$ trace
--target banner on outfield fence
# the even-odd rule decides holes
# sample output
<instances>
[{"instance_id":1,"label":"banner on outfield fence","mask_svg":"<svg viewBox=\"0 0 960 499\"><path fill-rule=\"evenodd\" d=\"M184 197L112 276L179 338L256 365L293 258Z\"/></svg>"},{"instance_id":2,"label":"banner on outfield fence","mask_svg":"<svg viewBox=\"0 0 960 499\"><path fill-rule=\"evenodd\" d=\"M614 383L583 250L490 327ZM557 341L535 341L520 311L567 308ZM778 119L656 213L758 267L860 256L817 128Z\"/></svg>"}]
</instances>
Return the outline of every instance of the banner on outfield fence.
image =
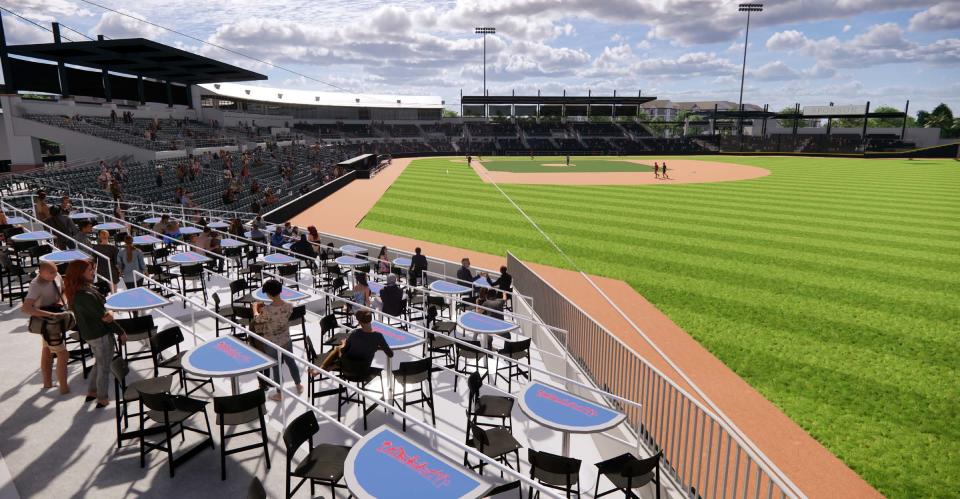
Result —
<instances>
[{"instance_id":1,"label":"banner on outfield fence","mask_svg":"<svg viewBox=\"0 0 960 499\"><path fill-rule=\"evenodd\" d=\"M805 116L835 116L840 115L863 116L866 112L866 105L841 105L837 106L804 106L801 113Z\"/></svg>"}]
</instances>

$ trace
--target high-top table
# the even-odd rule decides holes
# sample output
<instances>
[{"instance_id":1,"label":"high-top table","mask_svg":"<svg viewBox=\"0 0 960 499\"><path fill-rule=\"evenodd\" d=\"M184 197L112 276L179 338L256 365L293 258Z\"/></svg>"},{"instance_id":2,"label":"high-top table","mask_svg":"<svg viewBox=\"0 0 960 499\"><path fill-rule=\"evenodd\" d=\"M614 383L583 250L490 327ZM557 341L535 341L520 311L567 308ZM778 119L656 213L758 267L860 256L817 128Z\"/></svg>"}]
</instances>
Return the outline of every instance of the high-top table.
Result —
<instances>
[{"instance_id":1,"label":"high-top table","mask_svg":"<svg viewBox=\"0 0 960 499\"><path fill-rule=\"evenodd\" d=\"M518 397L520 408L530 419L542 425L562 432L562 455L570 457L570 433L595 433L604 431L620 424L626 418L624 414L592 401L538 381L534 381L526 385Z\"/></svg>"},{"instance_id":2,"label":"high-top table","mask_svg":"<svg viewBox=\"0 0 960 499\"><path fill-rule=\"evenodd\" d=\"M239 376L257 372L274 366L277 362L251 346L242 342L231 336L223 336L204 343L186 353L181 360L181 364L184 370L192 374L203 377L221 377L230 378L231 388L233 395L239 394Z\"/></svg>"}]
</instances>

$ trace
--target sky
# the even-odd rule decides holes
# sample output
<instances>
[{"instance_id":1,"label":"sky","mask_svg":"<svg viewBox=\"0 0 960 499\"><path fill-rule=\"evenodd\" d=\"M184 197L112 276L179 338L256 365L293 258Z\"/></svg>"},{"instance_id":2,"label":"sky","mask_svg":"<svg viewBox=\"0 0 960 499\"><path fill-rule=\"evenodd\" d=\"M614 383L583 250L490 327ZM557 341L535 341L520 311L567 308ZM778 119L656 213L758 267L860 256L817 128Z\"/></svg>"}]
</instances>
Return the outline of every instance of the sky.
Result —
<instances>
[{"instance_id":1,"label":"sky","mask_svg":"<svg viewBox=\"0 0 960 499\"><path fill-rule=\"evenodd\" d=\"M645 95L674 100L738 100L746 19L733 0L403 0L394 2L314 0L281 1L243 0L137 0L0 0L1 6L46 26L54 19L87 36L146 37L269 75L265 86L317 90L442 96L448 108L459 109L459 94L482 94L483 63L482 38L473 33L475 26L494 26L498 34L486 36L487 88L491 94L560 95L612 94ZM777 0L751 16L744 101L778 109L794 105L859 104L890 105L900 109L909 98L911 114L944 102L960 113L960 0ZM53 35L3 12L8 44L50 42ZM185 33L191 39L101 8L106 7ZM222 50L214 44L297 72L293 73ZM82 36L65 30L65 36L78 41Z\"/></svg>"}]
</instances>

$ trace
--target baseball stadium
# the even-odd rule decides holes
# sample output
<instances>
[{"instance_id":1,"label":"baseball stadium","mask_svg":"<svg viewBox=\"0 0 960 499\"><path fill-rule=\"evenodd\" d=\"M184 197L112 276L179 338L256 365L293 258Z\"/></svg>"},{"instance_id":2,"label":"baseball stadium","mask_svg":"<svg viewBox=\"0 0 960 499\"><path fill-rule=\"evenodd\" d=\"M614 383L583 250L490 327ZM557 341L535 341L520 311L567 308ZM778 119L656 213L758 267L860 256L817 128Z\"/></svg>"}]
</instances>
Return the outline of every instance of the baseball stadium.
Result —
<instances>
[{"instance_id":1,"label":"baseball stadium","mask_svg":"<svg viewBox=\"0 0 960 499\"><path fill-rule=\"evenodd\" d=\"M54 497L599 498L945 498L960 491L960 126L934 85L960 76L960 61L947 55L960 36L949 2L855 3L817 19L790 1L774 5L704 1L716 14L710 26L665 42L680 2L626 2L614 22L600 8L531 2L409 4L375 2L326 21L336 35L320 35L283 16L312 16L319 6L253 5L245 23L221 23L237 6L194 4L198 19L139 14L116 2L0 2L0 339L0 499ZM857 49L869 71L890 71L891 86L830 85L809 93L798 86L820 79L845 79L841 53ZM609 72L616 52L584 40L607 37L633 53L663 46L666 55L636 61L625 74ZM764 58L792 39L792 58L824 57L808 70L784 68ZM655 77L673 49L733 44L717 53L678 56L667 71L676 84ZM916 64L931 86L900 86L891 64ZM894 32L915 63L875 61ZM546 59L583 53L585 70L550 69ZM545 59L532 76L513 75L525 50ZM345 69L379 65L397 74L365 77ZM291 54L256 49L274 43L270 35L285 39ZM697 58L688 83L677 65ZM630 26L649 26L647 37L626 35ZM444 55L420 60L426 44ZM542 88L525 84L552 70ZM796 93L764 91L777 81ZM351 49L331 41L357 35Z\"/></svg>"}]
</instances>

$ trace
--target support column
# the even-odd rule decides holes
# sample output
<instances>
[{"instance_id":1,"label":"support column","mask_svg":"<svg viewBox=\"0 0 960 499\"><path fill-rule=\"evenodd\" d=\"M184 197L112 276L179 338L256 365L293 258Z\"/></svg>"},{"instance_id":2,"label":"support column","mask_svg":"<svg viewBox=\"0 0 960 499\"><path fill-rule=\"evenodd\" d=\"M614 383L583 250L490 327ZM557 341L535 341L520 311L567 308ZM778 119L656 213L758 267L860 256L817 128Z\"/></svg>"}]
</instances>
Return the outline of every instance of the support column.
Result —
<instances>
[{"instance_id":1,"label":"support column","mask_svg":"<svg viewBox=\"0 0 960 499\"><path fill-rule=\"evenodd\" d=\"M908 114L910 101L907 100L905 105L904 114L900 139L902 142L905 138L905 131L907 124L908 118Z\"/></svg>"},{"instance_id":2,"label":"support column","mask_svg":"<svg viewBox=\"0 0 960 499\"><path fill-rule=\"evenodd\" d=\"M65 65L62 59L58 59L57 64L60 87L62 97L67 97L70 95L69 90L69 85ZM59 47L62 43L60 29L60 24L57 22L53 22L52 27L54 38L54 43Z\"/></svg>"},{"instance_id":3,"label":"support column","mask_svg":"<svg viewBox=\"0 0 960 499\"><path fill-rule=\"evenodd\" d=\"M17 93L17 88L9 57L8 54L3 25L2 12L0 12L0 66L2 66L2 73L4 78L6 93L13 94Z\"/></svg>"},{"instance_id":4,"label":"support column","mask_svg":"<svg viewBox=\"0 0 960 499\"><path fill-rule=\"evenodd\" d=\"M864 118L863 117L862 137L862 141L865 142L866 140L866 136L868 125L868 117L870 110L870 103L869 100L866 104Z\"/></svg>"},{"instance_id":5,"label":"support column","mask_svg":"<svg viewBox=\"0 0 960 499\"><path fill-rule=\"evenodd\" d=\"M112 94L111 89L108 68L103 68L101 72L104 92L104 95L107 102L112 102ZM98 41L104 41L104 36L102 35L98 35Z\"/></svg>"},{"instance_id":6,"label":"support column","mask_svg":"<svg viewBox=\"0 0 960 499\"><path fill-rule=\"evenodd\" d=\"M138 75L137 80L137 88L140 105L145 105L145 95L143 77Z\"/></svg>"},{"instance_id":7,"label":"support column","mask_svg":"<svg viewBox=\"0 0 960 499\"><path fill-rule=\"evenodd\" d=\"M168 79L165 83L166 91L166 95L167 99L168 107L173 108L172 89L171 83Z\"/></svg>"}]
</instances>

